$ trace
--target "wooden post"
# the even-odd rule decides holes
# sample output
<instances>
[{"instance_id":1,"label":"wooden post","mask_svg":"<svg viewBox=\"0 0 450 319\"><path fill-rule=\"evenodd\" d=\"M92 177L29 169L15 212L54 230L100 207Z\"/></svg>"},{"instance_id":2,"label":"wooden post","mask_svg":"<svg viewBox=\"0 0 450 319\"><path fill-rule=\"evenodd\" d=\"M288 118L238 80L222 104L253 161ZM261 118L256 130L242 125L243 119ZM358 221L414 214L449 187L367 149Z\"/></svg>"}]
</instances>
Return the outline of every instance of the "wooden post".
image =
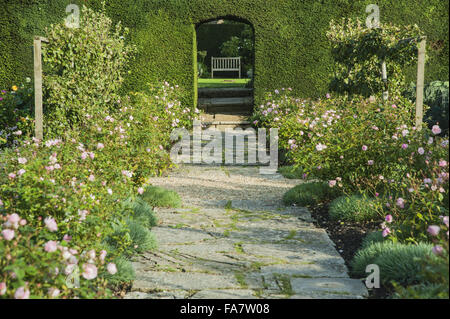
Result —
<instances>
[{"instance_id":1,"label":"wooden post","mask_svg":"<svg viewBox=\"0 0 450 319\"><path fill-rule=\"evenodd\" d=\"M386 101L388 100L389 94L388 90L387 89L387 71L386 62L384 59L382 62L382 79L385 89L385 91L383 91L383 100Z\"/></svg>"},{"instance_id":2,"label":"wooden post","mask_svg":"<svg viewBox=\"0 0 450 319\"><path fill-rule=\"evenodd\" d=\"M35 137L40 140L43 140L43 104L42 81L42 52L41 50L42 46L42 42L48 43L48 39L36 36L34 39L34 75L35 97Z\"/></svg>"},{"instance_id":3,"label":"wooden post","mask_svg":"<svg viewBox=\"0 0 450 319\"><path fill-rule=\"evenodd\" d=\"M239 57L238 63L239 67L238 65L239 69L239 79L241 79L241 57Z\"/></svg>"},{"instance_id":4,"label":"wooden post","mask_svg":"<svg viewBox=\"0 0 450 319\"><path fill-rule=\"evenodd\" d=\"M211 77L213 80L214 70L214 63L213 65L214 61L214 59L215 58L211 57Z\"/></svg>"},{"instance_id":5,"label":"wooden post","mask_svg":"<svg viewBox=\"0 0 450 319\"><path fill-rule=\"evenodd\" d=\"M426 37L423 37L419 43L418 54L418 65L417 74L416 97L416 123L415 121L416 128L420 130L422 125L423 119L423 110L424 88L424 79L425 65L426 43Z\"/></svg>"}]
</instances>

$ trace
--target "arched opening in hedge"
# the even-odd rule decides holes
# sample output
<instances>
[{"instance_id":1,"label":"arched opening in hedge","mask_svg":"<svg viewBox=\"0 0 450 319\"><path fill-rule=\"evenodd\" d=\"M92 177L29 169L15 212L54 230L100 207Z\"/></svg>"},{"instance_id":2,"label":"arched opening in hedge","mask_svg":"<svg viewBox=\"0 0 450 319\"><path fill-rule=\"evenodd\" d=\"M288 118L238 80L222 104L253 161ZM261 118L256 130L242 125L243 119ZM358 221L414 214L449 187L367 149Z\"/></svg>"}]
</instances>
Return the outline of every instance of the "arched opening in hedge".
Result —
<instances>
[{"instance_id":1,"label":"arched opening in hedge","mask_svg":"<svg viewBox=\"0 0 450 319\"><path fill-rule=\"evenodd\" d=\"M196 39L196 45L194 55L197 59L197 79L200 83L199 87L252 87L255 62L255 36L254 27L248 20L233 16L227 16L205 20L200 22L195 25ZM227 71L218 71L214 72L218 67ZM221 61L215 58L226 58ZM231 58L239 58L239 60L235 59L231 60ZM213 57L215 59L214 64L212 61Z\"/></svg>"}]
</instances>

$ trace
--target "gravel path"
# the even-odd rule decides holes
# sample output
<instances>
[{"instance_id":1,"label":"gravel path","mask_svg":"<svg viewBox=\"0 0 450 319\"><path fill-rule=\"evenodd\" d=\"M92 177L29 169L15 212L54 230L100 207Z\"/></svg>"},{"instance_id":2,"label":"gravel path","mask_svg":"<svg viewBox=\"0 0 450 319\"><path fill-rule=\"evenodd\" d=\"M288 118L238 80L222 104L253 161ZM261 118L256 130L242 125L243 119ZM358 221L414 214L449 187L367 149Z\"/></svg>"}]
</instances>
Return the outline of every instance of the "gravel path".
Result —
<instances>
[{"instance_id":1,"label":"gravel path","mask_svg":"<svg viewBox=\"0 0 450 319\"><path fill-rule=\"evenodd\" d=\"M301 181L284 179L281 175L260 175L257 167L184 166L172 172L168 177L152 178L149 183L177 191L183 199L183 207L179 209L156 209L160 225L152 229L160 243L158 249L139 256L133 263L137 277L125 298L153 299L162 298L224 299L243 298L364 298L368 293L362 282L348 277L346 266L325 231L314 226L307 208L285 207L281 202L282 194Z\"/></svg>"}]
</instances>

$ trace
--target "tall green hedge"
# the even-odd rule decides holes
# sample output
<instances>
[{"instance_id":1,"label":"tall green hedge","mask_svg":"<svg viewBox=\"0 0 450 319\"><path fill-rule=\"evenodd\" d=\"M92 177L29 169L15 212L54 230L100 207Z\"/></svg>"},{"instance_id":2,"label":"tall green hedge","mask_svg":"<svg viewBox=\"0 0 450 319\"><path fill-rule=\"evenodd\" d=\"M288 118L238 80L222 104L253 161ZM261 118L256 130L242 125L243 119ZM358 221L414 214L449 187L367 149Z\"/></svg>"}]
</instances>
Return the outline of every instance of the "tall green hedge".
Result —
<instances>
[{"instance_id":1,"label":"tall green hedge","mask_svg":"<svg viewBox=\"0 0 450 319\"><path fill-rule=\"evenodd\" d=\"M108 0L107 12L115 20L119 20L131 29L131 41L138 45L139 52L125 83L125 90L139 90L145 87L146 83L155 79L166 80L184 87L190 92L189 102L196 101L195 79L196 75L196 40L195 27L204 22L219 18L230 18L249 22L255 29L255 95L258 102L265 90L291 86L299 95L312 97L324 94L328 89L333 62L330 53L330 46L325 35L330 20L342 17L366 17L365 7L374 0L338 0L332 1L298 0ZM59 20L66 15L65 8L69 3L85 4L97 8L101 6L101 0L0 0L0 87L8 86L32 74L31 38L33 34L40 34L45 25ZM419 0L413 2L409 0L379 0L382 21L403 24L417 23L429 38L429 58L426 70L426 80L447 80L449 67L448 60L448 0ZM414 78L414 70L410 69L410 78Z\"/></svg>"}]
</instances>

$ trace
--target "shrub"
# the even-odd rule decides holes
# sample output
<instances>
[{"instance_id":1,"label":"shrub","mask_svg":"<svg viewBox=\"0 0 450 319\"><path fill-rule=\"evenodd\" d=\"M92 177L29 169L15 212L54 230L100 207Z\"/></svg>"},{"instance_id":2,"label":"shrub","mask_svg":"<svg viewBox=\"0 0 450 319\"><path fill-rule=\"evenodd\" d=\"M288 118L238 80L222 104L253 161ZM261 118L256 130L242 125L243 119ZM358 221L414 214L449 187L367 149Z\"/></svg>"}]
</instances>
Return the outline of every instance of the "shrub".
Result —
<instances>
[{"instance_id":1,"label":"shrub","mask_svg":"<svg viewBox=\"0 0 450 319\"><path fill-rule=\"evenodd\" d=\"M300 167L288 166L281 166L283 167L279 167L278 172L284 177L288 179L301 179L305 177L303 171Z\"/></svg>"},{"instance_id":2,"label":"shrub","mask_svg":"<svg viewBox=\"0 0 450 319\"><path fill-rule=\"evenodd\" d=\"M364 222L379 219L379 214L377 208L378 204L376 200L368 197L364 195L354 195L350 196L342 196L337 198L330 203L329 210L329 215L331 219L336 220L346 221L353 222Z\"/></svg>"},{"instance_id":3,"label":"shrub","mask_svg":"<svg viewBox=\"0 0 450 319\"><path fill-rule=\"evenodd\" d=\"M127 208L130 209L132 213L131 215L133 219L137 221L144 226L149 228L153 227L157 225L157 219L153 210L151 206L141 198L137 198L134 200L129 200L123 205Z\"/></svg>"},{"instance_id":4,"label":"shrub","mask_svg":"<svg viewBox=\"0 0 450 319\"><path fill-rule=\"evenodd\" d=\"M132 247L135 252L140 253L157 248L156 247L156 240L153 234L150 230L139 222L131 219L127 220L127 226L129 230L130 237L132 241Z\"/></svg>"},{"instance_id":5,"label":"shrub","mask_svg":"<svg viewBox=\"0 0 450 319\"><path fill-rule=\"evenodd\" d=\"M385 237L383 237L382 231L373 231L366 235L363 240L362 243L361 247L362 249L367 247L375 243L380 243L384 241L385 239Z\"/></svg>"},{"instance_id":6,"label":"shrub","mask_svg":"<svg viewBox=\"0 0 450 319\"><path fill-rule=\"evenodd\" d=\"M397 287L398 291L394 294L393 299L449 299L449 286L444 284L434 283L432 284L422 284L410 286L405 288L400 286Z\"/></svg>"},{"instance_id":7,"label":"shrub","mask_svg":"<svg viewBox=\"0 0 450 319\"><path fill-rule=\"evenodd\" d=\"M423 243L418 245L394 243L389 241L384 242L378 242L368 246L358 251L351 262L352 272L356 275L362 277L366 275L366 266L370 264L375 264L379 266L380 270L380 278L383 283L389 283L391 280L401 284L410 284L419 282L424 279L423 272L424 268L424 264L428 258L433 258L431 253L432 245Z\"/></svg>"},{"instance_id":8,"label":"shrub","mask_svg":"<svg viewBox=\"0 0 450 319\"><path fill-rule=\"evenodd\" d=\"M152 207L166 207L177 208L181 206L181 199L179 195L174 191L168 190L161 187L155 186L148 186L142 195L142 199Z\"/></svg>"},{"instance_id":9,"label":"shrub","mask_svg":"<svg viewBox=\"0 0 450 319\"><path fill-rule=\"evenodd\" d=\"M124 257L119 257L113 260L117 268L117 273L114 275L110 275L109 273L105 273L104 277L110 285L116 286L125 283L131 283L135 278L135 272L131 262Z\"/></svg>"},{"instance_id":10,"label":"shrub","mask_svg":"<svg viewBox=\"0 0 450 319\"><path fill-rule=\"evenodd\" d=\"M449 112L449 81L433 81L426 85L424 89L424 104L430 106L429 110L425 113L425 118L430 128L438 123L442 127L443 131L448 132ZM404 92L405 96L415 103L416 99L416 83L411 83L409 88Z\"/></svg>"},{"instance_id":11,"label":"shrub","mask_svg":"<svg viewBox=\"0 0 450 319\"><path fill-rule=\"evenodd\" d=\"M381 96L382 92L387 90L391 94L398 95L405 86L405 70L407 66L413 64L417 55L417 41L422 34L417 25L411 26L397 26L390 24L379 23L379 28L368 28L363 21L343 18L340 22L331 21L330 28L327 34L332 46L332 54L336 63L334 75L331 85L332 90L341 93L362 95L366 97L373 95ZM386 61L388 80L385 85L380 75L380 65L382 60ZM415 40L409 41L399 41L412 38Z\"/></svg>"},{"instance_id":12,"label":"shrub","mask_svg":"<svg viewBox=\"0 0 450 319\"><path fill-rule=\"evenodd\" d=\"M49 42L43 49L43 62L48 69L45 74L43 83L45 83L48 96L46 102L46 131L59 135L69 127L73 127L88 119L90 115L105 109L113 109L118 106L120 99L119 92L128 63L134 50L132 46L125 44L125 37L128 33L128 29L122 30L120 22L114 26L112 20L105 15L104 8L98 13L83 6L80 16L80 28L68 28L63 24L53 25L46 31Z\"/></svg>"},{"instance_id":13,"label":"shrub","mask_svg":"<svg viewBox=\"0 0 450 319\"><path fill-rule=\"evenodd\" d=\"M309 206L318 204L327 200L333 199L337 194L336 190L330 188L326 183L318 182L308 183L300 184L291 189L284 194L283 199L283 203L286 205L290 205Z\"/></svg>"},{"instance_id":14,"label":"shrub","mask_svg":"<svg viewBox=\"0 0 450 319\"><path fill-rule=\"evenodd\" d=\"M26 78L26 82L18 86L14 86L9 90L1 90L0 95L0 148L3 148L7 146L17 146L19 140L30 136L33 131L34 124L33 121L34 92L30 78Z\"/></svg>"}]
</instances>

